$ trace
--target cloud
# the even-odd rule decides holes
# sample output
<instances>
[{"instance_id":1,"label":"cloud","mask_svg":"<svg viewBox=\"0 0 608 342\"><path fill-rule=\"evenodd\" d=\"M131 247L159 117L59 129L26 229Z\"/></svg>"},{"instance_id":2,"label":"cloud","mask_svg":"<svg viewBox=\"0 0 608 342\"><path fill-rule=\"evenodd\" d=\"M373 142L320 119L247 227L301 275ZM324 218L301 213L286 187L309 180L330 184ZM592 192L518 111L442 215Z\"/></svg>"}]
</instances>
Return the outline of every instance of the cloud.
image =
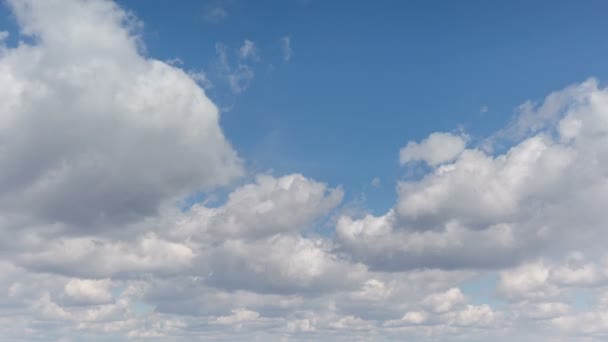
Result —
<instances>
[{"instance_id":1,"label":"cloud","mask_svg":"<svg viewBox=\"0 0 608 342\"><path fill-rule=\"evenodd\" d=\"M592 236L600 233L607 216L598 205L606 200L606 186L603 171L608 159L605 147L608 128L608 97L606 89L597 88L597 82L591 80L549 95L544 103L538 106L539 117L550 118L551 124L543 124L544 129L519 141L502 154L491 155L473 147L449 154L454 157L431 158L434 144L432 138L406 148L405 159L426 158L433 164L446 159L455 158L436 167L420 179L399 182L398 199L393 209L383 216L369 216L359 219L344 217L338 222L337 235L341 250L349 251L355 260L384 269L420 267L463 268L503 268L543 254L554 257L576 250L586 250L588 254L600 256L602 252ZM593 283L597 279L590 268L561 274L555 270L555 277L560 276L563 282ZM536 121L526 109L520 115L526 118L524 122ZM461 140L450 135L450 139Z\"/></svg>"},{"instance_id":2,"label":"cloud","mask_svg":"<svg viewBox=\"0 0 608 342\"><path fill-rule=\"evenodd\" d=\"M181 70L160 61L143 57L138 51L138 38L131 30L133 20L113 3L105 1L84 2L63 0L47 2L10 1L24 34L36 37L35 43L6 49L0 58L0 68L4 76L0 80L1 134L0 209L5 215L21 211L38 219L64 222L82 229L91 229L94 225L131 221L154 214L163 202L190 192L227 184L242 173L240 161L221 131L218 110L188 75Z\"/></svg>"},{"instance_id":3,"label":"cloud","mask_svg":"<svg viewBox=\"0 0 608 342\"><path fill-rule=\"evenodd\" d=\"M253 41L246 39L243 43L239 50L239 58L244 60L249 59L257 60L259 58L256 45Z\"/></svg>"},{"instance_id":4,"label":"cloud","mask_svg":"<svg viewBox=\"0 0 608 342\"><path fill-rule=\"evenodd\" d=\"M203 10L203 16L204 20L210 23L218 23L224 20L228 15L229 14L227 10L223 7L219 5L214 5L216 6L209 6Z\"/></svg>"},{"instance_id":5,"label":"cloud","mask_svg":"<svg viewBox=\"0 0 608 342\"><path fill-rule=\"evenodd\" d=\"M255 76L255 73L252 66L247 60L255 57L257 54L254 43L246 39L238 51L238 60L233 64L230 60L227 46L221 43L216 43L216 52L219 64L219 70L220 77L226 81L232 93L237 94L241 93L249 87Z\"/></svg>"},{"instance_id":6,"label":"cloud","mask_svg":"<svg viewBox=\"0 0 608 342\"><path fill-rule=\"evenodd\" d=\"M375 188L379 187L381 185L381 181L379 177L374 177L370 183L371 186Z\"/></svg>"},{"instance_id":7,"label":"cloud","mask_svg":"<svg viewBox=\"0 0 608 342\"><path fill-rule=\"evenodd\" d=\"M259 313L249 310L240 308L242 309L234 309L232 315L225 316L221 316L214 320L214 324L232 324L239 323L256 320L260 317Z\"/></svg>"},{"instance_id":8,"label":"cloud","mask_svg":"<svg viewBox=\"0 0 608 342\"><path fill-rule=\"evenodd\" d=\"M451 288L446 291L441 293L436 293L429 296L424 299L423 303L430 308L433 312L446 312L451 310L454 305L460 304L465 302L465 298L460 289L458 288Z\"/></svg>"},{"instance_id":9,"label":"cloud","mask_svg":"<svg viewBox=\"0 0 608 342\"><path fill-rule=\"evenodd\" d=\"M109 290L112 282L108 279L95 280L85 279L72 279L65 285L64 289L67 296L80 302L99 304L109 302L113 297Z\"/></svg>"},{"instance_id":10,"label":"cloud","mask_svg":"<svg viewBox=\"0 0 608 342\"><path fill-rule=\"evenodd\" d=\"M350 215L341 210L344 189L296 173L277 176L262 173L234 184L246 170L220 128L218 110L205 94L206 72L184 72L177 63L161 62L145 55L138 31L142 24L111 1L54 0L50 1L9 0L23 34L33 38L17 46L0 48L0 261L0 334L8 340L123 340L127 338L257 340L497 340L605 338L608 273L605 249L608 153L608 91L592 79L553 93L540 103L526 102L512 122L488 141L510 140L510 146L494 154L479 148L464 134L434 132L420 142L409 142L400 152L400 163L426 162L428 172L417 179L406 178L397 183L395 205L382 215ZM238 47L217 46L218 67L233 92L244 91L254 77L252 67L259 56L255 42L246 40ZM212 205L204 202L185 208L178 207L189 195L221 187L226 199ZM289 36L282 40L285 62L291 55ZM580 304L580 297L589 298L589 304ZM478 279L495 279L486 284Z\"/></svg>"},{"instance_id":11,"label":"cloud","mask_svg":"<svg viewBox=\"0 0 608 342\"><path fill-rule=\"evenodd\" d=\"M466 143L466 137L455 135L448 133L432 133L431 135L420 143L410 142L400 151L400 162L402 165L413 161L424 161L431 166L435 166L454 159L465 149Z\"/></svg>"},{"instance_id":12,"label":"cloud","mask_svg":"<svg viewBox=\"0 0 608 342\"><path fill-rule=\"evenodd\" d=\"M481 231L471 229L454 222L449 223L440 229L423 231L405 229L400 226L393 211L383 216L366 215L363 219L354 219L344 216L339 219L336 229L337 248L351 256L354 260L365 263L373 269L391 271L407 270L420 268L465 269L473 268L484 269L500 268L511 265L519 261L520 250L524 247L516 240L511 226L502 224L493 226ZM478 256L484 254L484 259Z\"/></svg>"},{"instance_id":13,"label":"cloud","mask_svg":"<svg viewBox=\"0 0 608 342\"><path fill-rule=\"evenodd\" d=\"M501 279L498 289L501 294L506 297L512 299L519 299L528 298L532 299L539 298L543 299L553 297L559 295L559 288L548 282L549 274L549 270L544 263L539 262L524 264L514 269L502 272Z\"/></svg>"},{"instance_id":14,"label":"cloud","mask_svg":"<svg viewBox=\"0 0 608 342\"><path fill-rule=\"evenodd\" d=\"M286 62L290 61L292 57L293 53L293 51L291 47L291 39L289 36L285 36L281 38L281 48L283 59Z\"/></svg>"},{"instance_id":15,"label":"cloud","mask_svg":"<svg viewBox=\"0 0 608 342\"><path fill-rule=\"evenodd\" d=\"M255 183L244 185L230 193L226 202L223 206L216 208L210 208L200 205L194 206L189 213L179 224L173 234L195 238L208 239L212 236L218 236L238 238L264 238L280 233L297 232L313 223L315 219L327 214L341 202L344 192L339 188L331 189L325 184L308 179L298 173L277 178L267 175L260 175L256 177Z\"/></svg>"},{"instance_id":16,"label":"cloud","mask_svg":"<svg viewBox=\"0 0 608 342\"><path fill-rule=\"evenodd\" d=\"M46 271L72 276L85 277L113 277L126 276L135 273L144 273L169 274L182 271L190 265L194 259L195 255L193 250L185 244L166 241L151 233L131 242L124 242L100 237L92 238L59 238L55 240L42 242L37 246L29 246L31 250L23 249L21 254L17 256L16 260L19 265L33 270Z\"/></svg>"},{"instance_id":17,"label":"cloud","mask_svg":"<svg viewBox=\"0 0 608 342\"><path fill-rule=\"evenodd\" d=\"M195 81L204 89L209 89L213 88L213 84L207 75L207 73L203 70L199 70L195 71L191 71L187 74Z\"/></svg>"}]
</instances>

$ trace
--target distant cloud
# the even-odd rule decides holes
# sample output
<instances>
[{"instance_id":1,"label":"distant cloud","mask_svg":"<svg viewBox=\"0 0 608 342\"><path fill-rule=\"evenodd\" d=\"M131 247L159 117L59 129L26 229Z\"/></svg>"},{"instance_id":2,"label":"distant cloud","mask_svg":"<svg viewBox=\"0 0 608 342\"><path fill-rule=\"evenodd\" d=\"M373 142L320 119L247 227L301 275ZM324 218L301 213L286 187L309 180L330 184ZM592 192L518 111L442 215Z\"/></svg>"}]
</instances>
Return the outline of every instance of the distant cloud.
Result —
<instances>
[{"instance_id":1,"label":"distant cloud","mask_svg":"<svg viewBox=\"0 0 608 342\"><path fill-rule=\"evenodd\" d=\"M199 71L190 71L188 72L189 76L201 86L205 89L209 89L213 87L213 84L208 77L206 73L202 70L197 70Z\"/></svg>"},{"instance_id":2,"label":"distant cloud","mask_svg":"<svg viewBox=\"0 0 608 342\"><path fill-rule=\"evenodd\" d=\"M203 12L203 18L208 22L213 23L217 23L225 19L228 15L228 14L227 10L223 7L219 5L215 5L217 6L213 6L206 8Z\"/></svg>"},{"instance_id":3,"label":"distant cloud","mask_svg":"<svg viewBox=\"0 0 608 342\"><path fill-rule=\"evenodd\" d=\"M255 73L252 66L248 64L247 59L253 59L257 54L254 42L246 39L238 51L238 61L233 65L230 60L227 46L222 43L216 43L216 53L218 57L220 76L226 80L233 94L237 94L241 93L247 89L255 77Z\"/></svg>"},{"instance_id":4,"label":"distant cloud","mask_svg":"<svg viewBox=\"0 0 608 342\"><path fill-rule=\"evenodd\" d=\"M289 36L284 36L281 40L281 44L283 60L286 62L290 60L293 54L293 51L291 47L291 40Z\"/></svg>"},{"instance_id":5,"label":"distant cloud","mask_svg":"<svg viewBox=\"0 0 608 342\"><path fill-rule=\"evenodd\" d=\"M250 40L246 39L243 43L239 50L239 58L245 60L247 59L258 60L259 58L256 46L254 42Z\"/></svg>"},{"instance_id":6,"label":"distant cloud","mask_svg":"<svg viewBox=\"0 0 608 342\"><path fill-rule=\"evenodd\" d=\"M378 177L374 177L376 178L373 178L370 184L371 184L373 188L374 187L376 188L380 186L381 182L380 178Z\"/></svg>"},{"instance_id":7,"label":"distant cloud","mask_svg":"<svg viewBox=\"0 0 608 342\"><path fill-rule=\"evenodd\" d=\"M168 64L174 66L178 66L183 65L183 60L181 58L177 57L173 58L171 58L165 61Z\"/></svg>"}]
</instances>

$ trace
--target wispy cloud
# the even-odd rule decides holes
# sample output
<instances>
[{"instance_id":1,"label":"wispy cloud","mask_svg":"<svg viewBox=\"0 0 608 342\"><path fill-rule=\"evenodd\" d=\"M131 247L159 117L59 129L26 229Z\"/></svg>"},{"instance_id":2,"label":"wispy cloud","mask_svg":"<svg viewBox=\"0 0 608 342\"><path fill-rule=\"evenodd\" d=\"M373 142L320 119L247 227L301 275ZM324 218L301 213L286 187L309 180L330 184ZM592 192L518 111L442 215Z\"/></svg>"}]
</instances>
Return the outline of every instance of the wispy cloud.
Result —
<instances>
[{"instance_id":1,"label":"wispy cloud","mask_svg":"<svg viewBox=\"0 0 608 342\"><path fill-rule=\"evenodd\" d=\"M220 22L225 19L228 15L228 12L223 6L219 5L213 5L215 6L210 6L204 9L203 12L203 18L208 22L212 23L216 23Z\"/></svg>"},{"instance_id":2,"label":"wispy cloud","mask_svg":"<svg viewBox=\"0 0 608 342\"><path fill-rule=\"evenodd\" d=\"M241 60L245 60L249 59L253 60L257 60L260 58L259 57L256 45L253 41L247 39L243 42L242 46L239 49L239 57Z\"/></svg>"},{"instance_id":3,"label":"wispy cloud","mask_svg":"<svg viewBox=\"0 0 608 342\"><path fill-rule=\"evenodd\" d=\"M290 60L292 58L293 52L291 45L291 39L289 36L285 36L281 38L281 47L283 60L286 62Z\"/></svg>"},{"instance_id":4,"label":"wispy cloud","mask_svg":"<svg viewBox=\"0 0 608 342\"><path fill-rule=\"evenodd\" d=\"M230 58L230 50L224 43L216 43L216 53L218 60L219 76L227 82L232 93L239 94L248 89L255 76L255 74L252 63L259 61L259 57L255 43L253 41L246 39L236 52L236 57Z\"/></svg>"}]
</instances>

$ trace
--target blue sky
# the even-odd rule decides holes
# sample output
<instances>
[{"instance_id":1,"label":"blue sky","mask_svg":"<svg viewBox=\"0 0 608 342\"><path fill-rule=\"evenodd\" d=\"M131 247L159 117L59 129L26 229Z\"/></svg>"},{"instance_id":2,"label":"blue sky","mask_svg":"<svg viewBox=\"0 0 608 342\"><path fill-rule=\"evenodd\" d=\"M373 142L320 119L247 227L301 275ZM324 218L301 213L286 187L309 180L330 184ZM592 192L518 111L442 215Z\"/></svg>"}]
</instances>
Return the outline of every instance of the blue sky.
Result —
<instances>
[{"instance_id":1,"label":"blue sky","mask_svg":"<svg viewBox=\"0 0 608 342\"><path fill-rule=\"evenodd\" d=\"M222 116L222 126L239 153L258 171L273 170L278 173L300 172L335 185L344 184L350 197L365 191L371 208L384 211L394 203L394 183L403 173L397 162L396 151L409 140L420 140L433 131L452 131L461 127L474 137L484 137L501 128L511 119L517 106L528 99L538 101L551 91L592 76L604 79L607 71L608 44L603 43L608 27L603 15L608 5L602 1L585 1L583 5L569 1L506 2L488 1L380 1L376 2L294 1L229 1L221 2L181 1L177 4L160 1L120 1L145 23L143 36L149 55L163 59L180 58L188 69L212 69L216 61L215 44L220 42L236 50L246 38L256 43L260 53L260 61L254 64L255 78L247 90L235 97L224 88L210 89L210 96L220 104L232 108ZM283 62L280 39L289 36L294 57ZM225 9L226 16L218 20L205 20L205 14L216 8ZM368 185L375 176L381 178L383 186L372 191Z\"/></svg>"},{"instance_id":2,"label":"blue sky","mask_svg":"<svg viewBox=\"0 0 608 342\"><path fill-rule=\"evenodd\" d=\"M486 341L605 340L608 336L608 264L605 204L608 200L608 58L606 1L423 1L217 0L213 1L107 0L0 0L0 243L0 293L0 335L12 340L121 341L133 339L196 340L407 340Z\"/></svg>"}]
</instances>

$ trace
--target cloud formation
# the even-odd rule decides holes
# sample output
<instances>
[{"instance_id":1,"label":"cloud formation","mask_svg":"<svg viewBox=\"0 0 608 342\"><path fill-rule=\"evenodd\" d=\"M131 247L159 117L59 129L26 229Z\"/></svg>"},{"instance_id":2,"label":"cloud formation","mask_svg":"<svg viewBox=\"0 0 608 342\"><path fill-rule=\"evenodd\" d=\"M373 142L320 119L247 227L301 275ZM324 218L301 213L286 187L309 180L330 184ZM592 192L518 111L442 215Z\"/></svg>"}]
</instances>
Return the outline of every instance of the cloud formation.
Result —
<instances>
[{"instance_id":1,"label":"cloud formation","mask_svg":"<svg viewBox=\"0 0 608 342\"><path fill-rule=\"evenodd\" d=\"M183 196L190 192L227 184L242 173L241 162L221 132L217 108L187 74L181 70L159 61L143 57L138 50L138 37L132 33L136 22L112 3L104 1L85 2L64 0L39 3L23 1L10 1L23 33L34 38L35 44L2 49L0 67L3 76L0 80L0 131L2 148L0 154L0 211L26 215L45 221L53 221L74 225L81 229L92 229L95 224L123 223L156 213L158 207L166 200Z\"/></svg>"},{"instance_id":2,"label":"cloud formation","mask_svg":"<svg viewBox=\"0 0 608 342\"><path fill-rule=\"evenodd\" d=\"M485 142L512 141L506 151L493 154L473 144L466 135L436 132L419 142L410 142L398 152L401 164L423 161L429 169L421 178L398 181L396 202L385 214L350 215L339 209L346 190L295 173L279 176L260 174L245 182L243 164L221 130L218 110L197 82L196 75L144 55L136 18L108 0L9 0L22 34L32 39L12 47L0 42L0 232L0 292L0 335L9 340L169 339L280 340L536 340L562 337L600 339L608 335L606 319L608 272L604 236L608 195L608 91L593 78L549 95L541 104L524 103L512 123ZM239 66L259 58L254 41L246 40L236 52L237 68L228 63L227 47L218 45L218 54L237 90L246 88L247 72ZM199 202L186 209L179 205L190 195L218 187L226 188L227 198L215 206ZM286 44L285 61L292 55L287 36ZM585 307L576 302L579 297L590 299Z\"/></svg>"}]
</instances>

